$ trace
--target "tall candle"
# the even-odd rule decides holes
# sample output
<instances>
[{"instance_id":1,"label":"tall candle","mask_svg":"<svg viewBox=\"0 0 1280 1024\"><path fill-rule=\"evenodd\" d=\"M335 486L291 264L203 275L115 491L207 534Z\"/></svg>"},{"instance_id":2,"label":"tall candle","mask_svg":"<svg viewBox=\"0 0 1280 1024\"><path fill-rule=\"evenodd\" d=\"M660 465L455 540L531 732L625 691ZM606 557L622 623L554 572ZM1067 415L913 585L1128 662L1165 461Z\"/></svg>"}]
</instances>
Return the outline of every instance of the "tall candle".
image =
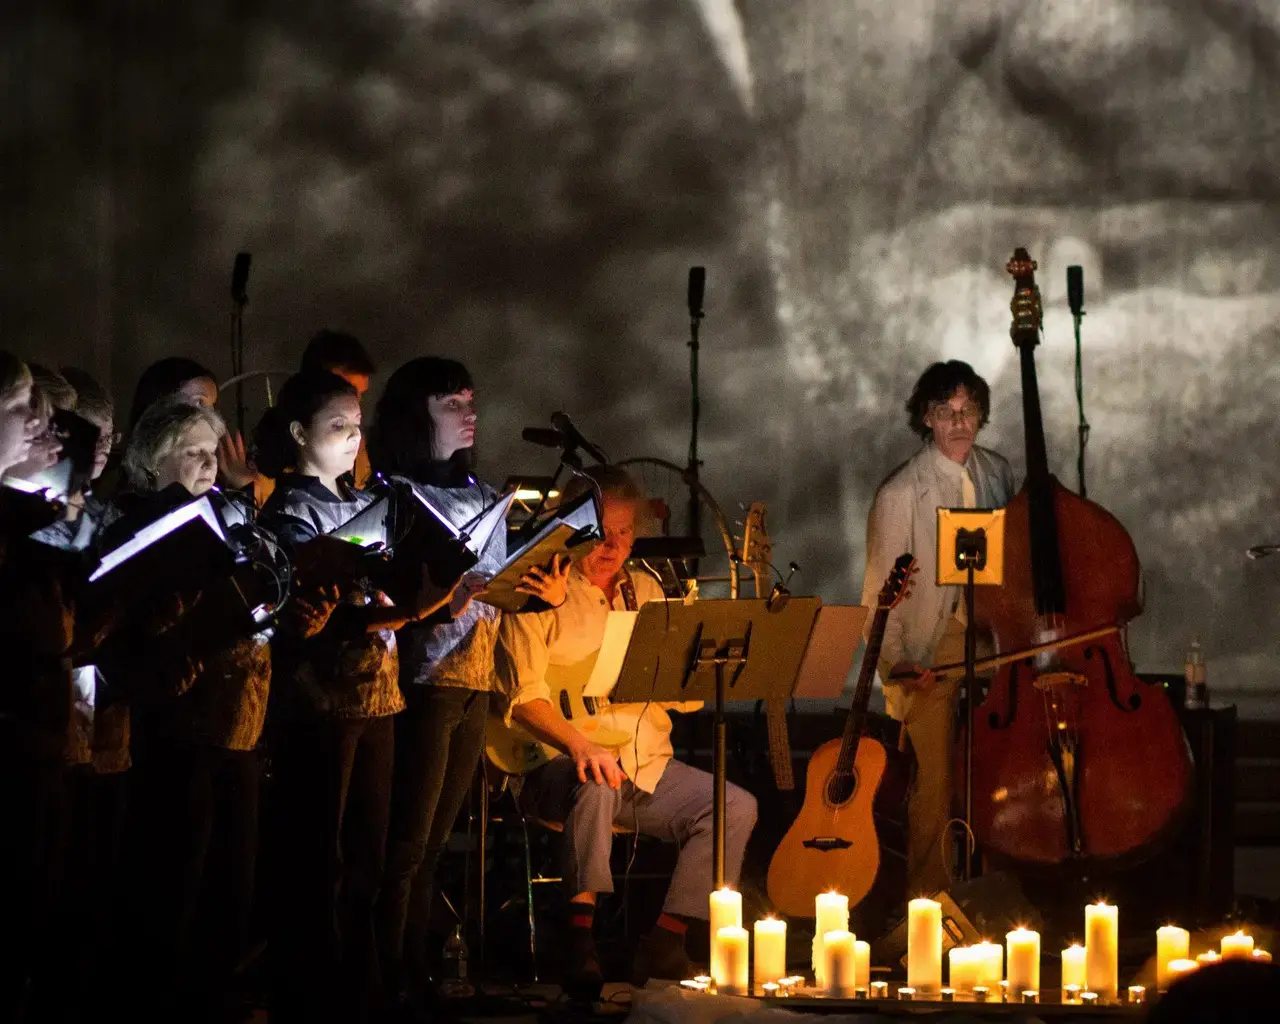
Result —
<instances>
[{"instance_id":1,"label":"tall candle","mask_svg":"<svg viewBox=\"0 0 1280 1024\"><path fill-rule=\"evenodd\" d=\"M1000 982L1004 979L1003 961L1004 949L1002 945L984 940L972 948L978 951L977 956L978 963L976 984L993 992L999 990Z\"/></svg>"},{"instance_id":2,"label":"tall candle","mask_svg":"<svg viewBox=\"0 0 1280 1024\"><path fill-rule=\"evenodd\" d=\"M1088 989L1098 994L1103 1000L1116 1000L1118 992L1118 907L1101 902L1085 907L1086 961L1086 978Z\"/></svg>"},{"instance_id":3,"label":"tall candle","mask_svg":"<svg viewBox=\"0 0 1280 1024\"><path fill-rule=\"evenodd\" d=\"M867 941L857 940L854 945L855 963L855 989L868 989L870 982L870 945Z\"/></svg>"},{"instance_id":4,"label":"tall candle","mask_svg":"<svg viewBox=\"0 0 1280 1024\"><path fill-rule=\"evenodd\" d=\"M787 975L786 966L786 922L771 917L755 921L754 929L754 984L758 987L767 982L777 982Z\"/></svg>"},{"instance_id":5,"label":"tall candle","mask_svg":"<svg viewBox=\"0 0 1280 1024\"><path fill-rule=\"evenodd\" d=\"M1040 933L1023 928L1019 928L1008 933L1006 937L1007 947L1007 965L1009 992L1016 994L1028 991L1040 991Z\"/></svg>"},{"instance_id":6,"label":"tall candle","mask_svg":"<svg viewBox=\"0 0 1280 1024\"><path fill-rule=\"evenodd\" d=\"M1173 960L1186 959L1189 955L1189 931L1171 924L1157 929L1157 953L1156 970L1158 991L1166 991L1172 979L1168 966Z\"/></svg>"},{"instance_id":7,"label":"tall candle","mask_svg":"<svg viewBox=\"0 0 1280 1024\"><path fill-rule=\"evenodd\" d=\"M1062 979L1061 986L1064 990L1069 986L1073 986L1080 990L1085 990L1087 986L1086 961L1086 949L1076 943L1062 951L1061 959L1062 963Z\"/></svg>"},{"instance_id":8,"label":"tall candle","mask_svg":"<svg viewBox=\"0 0 1280 1024\"><path fill-rule=\"evenodd\" d=\"M713 960L720 973L712 973L719 994L747 995L749 966L748 949L748 932L741 927L729 926L718 930L712 942Z\"/></svg>"},{"instance_id":9,"label":"tall candle","mask_svg":"<svg viewBox=\"0 0 1280 1024\"><path fill-rule=\"evenodd\" d=\"M948 954L949 966L949 986L959 994L966 995L972 993L973 988L977 985L981 966L981 951L976 947L958 946L950 949Z\"/></svg>"},{"instance_id":10,"label":"tall candle","mask_svg":"<svg viewBox=\"0 0 1280 1024\"><path fill-rule=\"evenodd\" d=\"M840 931L847 931L849 924L848 897L832 891L817 894L815 901L815 933L812 946L811 963L815 978L815 987L822 989L828 985L823 971L823 938L827 932Z\"/></svg>"},{"instance_id":11,"label":"tall candle","mask_svg":"<svg viewBox=\"0 0 1280 1024\"><path fill-rule=\"evenodd\" d=\"M1227 935L1222 938L1221 947L1221 954L1224 959L1247 959L1251 957L1254 949L1254 938L1238 930L1234 935Z\"/></svg>"},{"instance_id":12,"label":"tall candle","mask_svg":"<svg viewBox=\"0 0 1280 1024\"><path fill-rule=\"evenodd\" d=\"M823 937L823 954L824 966L823 973L826 980L826 990L829 995L840 997L852 997L856 987L855 937L846 930L837 930L825 933Z\"/></svg>"},{"instance_id":13,"label":"tall candle","mask_svg":"<svg viewBox=\"0 0 1280 1024\"><path fill-rule=\"evenodd\" d=\"M932 995L940 992L942 975L942 945L941 904L932 900L917 897L908 903L908 986L918 993Z\"/></svg>"},{"instance_id":14,"label":"tall candle","mask_svg":"<svg viewBox=\"0 0 1280 1024\"><path fill-rule=\"evenodd\" d=\"M742 927L742 898L741 893L725 887L710 893L709 902L709 933L711 938L710 973L713 978L717 977L718 959L718 948L715 939L720 929L728 927Z\"/></svg>"}]
</instances>

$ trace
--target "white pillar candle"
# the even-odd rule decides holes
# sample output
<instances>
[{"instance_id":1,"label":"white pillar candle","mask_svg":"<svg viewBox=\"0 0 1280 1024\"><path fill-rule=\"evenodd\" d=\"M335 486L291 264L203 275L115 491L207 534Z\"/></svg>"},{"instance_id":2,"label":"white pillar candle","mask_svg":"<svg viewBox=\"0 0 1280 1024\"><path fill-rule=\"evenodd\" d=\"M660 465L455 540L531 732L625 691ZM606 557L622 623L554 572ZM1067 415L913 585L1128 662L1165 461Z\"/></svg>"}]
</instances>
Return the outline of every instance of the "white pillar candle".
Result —
<instances>
[{"instance_id":1,"label":"white pillar candle","mask_svg":"<svg viewBox=\"0 0 1280 1024\"><path fill-rule=\"evenodd\" d=\"M755 921L754 927L754 984L759 987L768 982L777 982L787 975L786 966L786 922L771 917Z\"/></svg>"},{"instance_id":2,"label":"white pillar candle","mask_svg":"<svg viewBox=\"0 0 1280 1024\"><path fill-rule=\"evenodd\" d=\"M1173 960L1186 959L1189 955L1189 931L1171 924L1157 929L1157 951L1156 970L1158 991L1166 991L1171 980L1169 965Z\"/></svg>"},{"instance_id":3,"label":"white pillar candle","mask_svg":"<svg viewBox=\"0 0 1280 1024\"><path fill-rule=\"evenodd\" d=\"M985 987L991 992L997 991L1004 976L1004 966L1003 959L1004 949L1002 945L984 940L972 948L978 951L977 956L978 963L976 983L977 987Z\"/></svg>"},{"instance_id":4,"label":"white pillar candle","mask_svg":"<svg viewBox=\"0 0 1280 1024\"><path fill-rule=\"evenodd\" d=\"M718 929L712 944L713 959L720 973L712 973L719 994L748 995L749 958L748 953L748 934L744 928L731 926Z\"/></svg>"},{"instance_id":5,"label":"white pillar candle","mask_svg":"<svg viewBox=\"0 0 1280 1024\"><path fill-rule=\"evenodd\" d=\"M958 995L970 995L977 985L981 966L981 952L977 947L960 946L951 948L948 953L949 967L949 985Z\"/></svg>"},{"instance_id":6,"label":"white pillar candle","mask_svg":"<svg viewBox=\"0 0 1280 1024\"><path fill-rule=\"evenodd\" d=\"M838 930L825 933L823 937L823 958L824 962L823 975L827 979L826 988L827 993L832 996L848 998L853 996L856 986L855 937L846 930Z\"/></svg>"},{"instance_id":7,"label":"white pillar candle","mask_svg":"<svg viewBox=\"0 0 1280 1024\"><path fill-rule=\"evenodd\" d=\"M1061 986L1064 990L1073 986L1080 991L1087 989L1086 958L1085 948L1075 943L1062 951L1061 959L1062 963L1062 979Z\"/></svg>"},{"instance_id":8,"label":"white pillar candle","mask_svg":"<svg viewBox=\"0 0 1280 1024\"><path fill-rule=\"evenodd\" d=\"M1088 989L1096 993L1102 1000L1115 1000L1118 995L1118 907L1101 902L1085 907L1085 919L1086 977Z\"/></svg>"},{"instance_id":9,"label":"white pillar candle","mask_svg":"<svg viewBox=\"0 0 1280 1024\"><path fill-rule=\"evenodd\" d=\"M1031 991L1039 992L1040 986L1040 934L1022 927L1008 933L1006 937L1007 947L1007 966L1009 991L1016 994Z\"/></svg>"},{"instance_id":10,"label":"white pillar candle","mask_svg":"<svg viewBox=\"0 0 1280 1024\"><path fill-rule=\"evenodd\" d=\"M823 937L828 932L848 930L849 922L848 897L832 891L817 894L815 901L815 930L811 954L811 965L814 975L816 988L823 989L827 987L827 980L823 974Z\"/></svg>"},{"instance_id":11,"label":"white pillar candle","mask_svg":"<svg viewBox=\"0 0 1280 1024\"><path fill-rule=\"evenodd\" d=\"M1227 935L1222 938L1221 947L1221 954L1224 959L1247 959L1251 957L1254 949L1254 938L1238 930L1234 935Z\"/></svg>"},{"instance_id":12,"label":"white pillar candle","mask_svg":"<svg viewBox=\"0 0 1280 1024\"><path fill-rule=\"evenodd\" d=\"M942 945L941 904L932 900L917 897L908 903L908 986L923 995L935 995L941 990L942 968Z\"/></svg>"},{"instance_id":13,"label":"white pillar candle","mask_svg":"<svg viewBox=\"0 0 1280 1024\"><path fill-rule=\"evenodd\" d=\"M856 939L854 946L855 964L855 989L860 990L868 989L870 982L870 946L868 942Z\"/></svg>"},{"instance_id":14,"label":"white pillar candle","mask_svg":"<svg viewBox=\"0 0 1280 1024\"><path fill-rule=\"evenodd\" d=\"M721 928L734 927L741 927L742 901L741 893L725 887L710 893L709 902L709 934L712 940L710 955L710 973L713 978L717 977L718 952L715 938Z\"/></svg>"}]
</instances>

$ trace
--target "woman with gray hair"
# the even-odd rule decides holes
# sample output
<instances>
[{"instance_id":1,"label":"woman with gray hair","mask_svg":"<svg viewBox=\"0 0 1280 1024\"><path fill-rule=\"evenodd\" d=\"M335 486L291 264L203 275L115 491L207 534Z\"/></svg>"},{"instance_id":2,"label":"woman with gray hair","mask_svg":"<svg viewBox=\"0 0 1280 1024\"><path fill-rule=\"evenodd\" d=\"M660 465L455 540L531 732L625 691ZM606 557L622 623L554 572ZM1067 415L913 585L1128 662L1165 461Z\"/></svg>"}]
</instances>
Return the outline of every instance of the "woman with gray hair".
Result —
<instances>
[{"instance_id":1,"label":"woman with gray hair","mask_svg":"<svg viewBox=\"0 0 1280 1024\"><path fill-rule=\"evenodd\" d=\"M130 653L119 674L104 666L113 699L128 701L132 713L134 766L132 862L136 867L137 995L160 1012L195 1012L226 1005L233 973L245 949L253 889L258 817L259 769L257 746L263 729L272 664L266 634L228 631L212 584L201 594L201 581L192 579L192 591L177 595L168 630L120 648ZM214 491L218 444L226 429L217 412L176 395L151 405L135 425L123 463L134 492L116 499L123 517L104 534L104 549L128 539L144 525L193 498L209 494L231 537L247 532L259 546L256 558L273 557L274 549L252 524L252 513L234 498Z\"/></svg>"}]
</instances>

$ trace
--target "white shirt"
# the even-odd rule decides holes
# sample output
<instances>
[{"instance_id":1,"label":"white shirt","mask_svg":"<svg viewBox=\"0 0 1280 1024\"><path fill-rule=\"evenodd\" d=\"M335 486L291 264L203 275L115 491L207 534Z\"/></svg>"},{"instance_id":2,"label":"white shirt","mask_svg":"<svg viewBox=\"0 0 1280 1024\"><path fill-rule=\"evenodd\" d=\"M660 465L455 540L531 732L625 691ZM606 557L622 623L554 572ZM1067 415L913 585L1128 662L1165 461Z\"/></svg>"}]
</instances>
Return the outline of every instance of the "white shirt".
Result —
<instances>
[{"instance_id":1,"label":"white shirt","mask_svg":"<svg viewBox=\"0 0 1280 1024\"><path fill-rule=\"evenodd\" d=\"M975 446L963 466L946 457L931 443L927 443L915 456L893 471L878 489L868 521L863 604L872 607L897 557L911 551L920 567L910 596L889 614L879 662L882 683L887 680L891 667L903 660L928 667L963 591L959 586L937 587L937 508L964 507L963 474L967 470L973 482L975 508L997 508L1005 506L1014 494L1014 477L1008 461L995 452ZM885 695L890 700L895 688L890 686Z\"/></svg>"},{"instance_id":2,"label":"white shirt","mask_svg":"<svg viewBox=\"0 0 1280 1024\"><path fill-rule=\"evenodd\" d=\"M626 610L621 588L617 588L612 602L575 567L569 574L566 601L557 608L542 612L504 615L499 626L495 660L498 693L506 699L505 720L510 725L513 707L534 700L553 700L546 678L548 666L574 666L599 650L610 610ZM639 790L653 792L673 754L669 711L690 712L701 709L702 701L605 705L595 716L601 727L634 737L619 753L622 770ZM663 599L661 587L643 572L633 574L637 604Z\"/></svg>"}]
</instances>

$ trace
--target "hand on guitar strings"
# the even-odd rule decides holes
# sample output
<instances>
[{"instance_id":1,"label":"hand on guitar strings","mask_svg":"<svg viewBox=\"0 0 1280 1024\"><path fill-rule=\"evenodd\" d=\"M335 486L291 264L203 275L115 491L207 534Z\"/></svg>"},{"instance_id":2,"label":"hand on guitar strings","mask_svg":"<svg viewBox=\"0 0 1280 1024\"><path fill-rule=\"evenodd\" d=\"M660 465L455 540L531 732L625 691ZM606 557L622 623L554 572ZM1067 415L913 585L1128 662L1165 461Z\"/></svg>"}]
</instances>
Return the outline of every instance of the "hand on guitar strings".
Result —
<instances>
[{"instance_id":1,"label":"hand on guitar strings","mask_svg":"<svg viewBox=\"0 0 1280 1024\"><path fill-rule=\"evenodd\" d=\"M928 693L937 687L937 679L933 671L907 661L901 661L894 665L890 672L888 685L899 685L905 693Z\"/></svg>"},{"instance_id":2,"label":"hand on guitar strings","mask_svg":"<svg viewBox=\"0 0 1280 1024\"><path fill-rule=\"evenodd\" d=\"M554 557L548 568L534 567L523 576L515 588L516 591L539 598L552 608L559 607L566 600L568 577L571 563L569 557L561 554Z\"/></svg>"},{"instance_id":3,"label":"hand on guitar strings","mask_svg":"<svg viewBox=\"0 0 1280 1024\"><path fill-rule=\"evenodd\" d=\"M583 738L580 743L576 744L570 749L569 754L575 761L580 782L584 784L591 780L601 785L606 785L615 790L619 790L625 777L614 752ZM592 777L589 781L588 771Z\"/></svg>"}]
</instances>

